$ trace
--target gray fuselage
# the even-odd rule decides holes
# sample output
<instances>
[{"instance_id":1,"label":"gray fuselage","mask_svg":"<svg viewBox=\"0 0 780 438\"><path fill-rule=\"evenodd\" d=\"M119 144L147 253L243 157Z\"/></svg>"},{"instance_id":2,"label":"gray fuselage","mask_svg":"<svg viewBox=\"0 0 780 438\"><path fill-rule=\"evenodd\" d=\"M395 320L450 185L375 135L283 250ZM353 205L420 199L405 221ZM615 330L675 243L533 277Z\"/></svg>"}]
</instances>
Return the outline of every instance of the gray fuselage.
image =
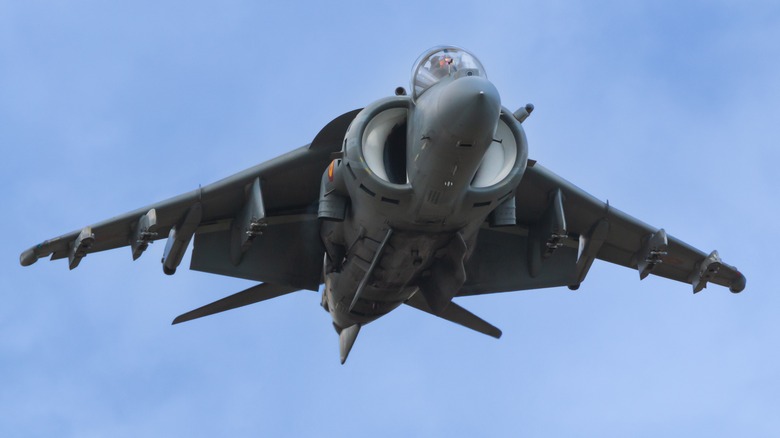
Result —
<instances>
[{"instance_id":1,"label":"gray fuselage","mask_svg":"<svg viewBox=\"0 0 780 438\"><path fill-rule=\"evenodd\" d=\"M465 282L464 264L474 247L478 230L494 210L503 204L514 206L513 191L518 185L526 164L527 146L522 128L509 111L501 108L498 92L486 78L474 76L444 78L415 99L405 96L383 99L367 107L357 115L346 134L342 159L336 159L324 173L320 202L321 234L326 248L324 306L329 311L338 331L356 324L365 325L396 308L419 290L433 311L441 311Z\"/></svg>"}]
</instances>

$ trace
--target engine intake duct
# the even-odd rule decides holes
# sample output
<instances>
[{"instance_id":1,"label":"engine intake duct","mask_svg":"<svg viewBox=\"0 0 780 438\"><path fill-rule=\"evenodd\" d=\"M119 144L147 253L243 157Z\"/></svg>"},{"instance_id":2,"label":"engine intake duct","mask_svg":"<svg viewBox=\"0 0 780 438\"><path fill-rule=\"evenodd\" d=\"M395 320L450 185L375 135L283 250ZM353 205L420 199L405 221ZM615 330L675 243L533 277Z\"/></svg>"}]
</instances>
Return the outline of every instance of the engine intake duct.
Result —
<instances>
[{"instance_id":1,"label":"engine intake duct","mask_svg":"<svg viewBox=\"0 0 780 438\"><path fill-rule=\"evenodd\" d=\"M369 168L376 176L385 181L395 184L407 184L407 124L408 110L404 108L392 108L380 112L369 121L362 138L362 153Z\"/></svg>"},{"instance_id":2,"label":"engine intake duct","mask_svg":"<svg viewBox=\"0 0 780 438\"><path fill-rule=\"evenodd\" d=\"M390 131L385 141L383 154L385 171L390 182L396 184L405 184L407 181L406 173L407 151L407 122L405 118L400 122L395 124Z\"/></svg>"}]
</instances>

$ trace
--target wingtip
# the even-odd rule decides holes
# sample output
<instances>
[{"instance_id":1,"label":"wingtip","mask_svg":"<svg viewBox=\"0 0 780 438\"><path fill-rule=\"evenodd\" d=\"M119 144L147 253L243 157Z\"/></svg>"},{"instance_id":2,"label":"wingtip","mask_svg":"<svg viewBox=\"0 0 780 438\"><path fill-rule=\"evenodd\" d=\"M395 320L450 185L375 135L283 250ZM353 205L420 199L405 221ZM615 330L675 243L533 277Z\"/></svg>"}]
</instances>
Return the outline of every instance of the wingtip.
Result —
<instances>
[{"instance_id":1,"label":"wingtip","mask_svg":"<svg viewBox=\"0 0 780 438\"><path fill-rule=\"evenodd\" d=\"M740 272L738 278L732 282L732 283L729 288L730 292L735 293L739 293L743 291L745 289L746 285L746 277Z\"/></svg>"},{"instance_id":2,"label":"wingtip","mask_svg":"<svg viewBox=\"0 0 780 438\"><path fill-rule=\"evenodd\" d=\"M26 250L20 254L20 264L23 266L29 266L35 263L38 259L35 253L35 247Z\"/></svg>"}]
</instances>

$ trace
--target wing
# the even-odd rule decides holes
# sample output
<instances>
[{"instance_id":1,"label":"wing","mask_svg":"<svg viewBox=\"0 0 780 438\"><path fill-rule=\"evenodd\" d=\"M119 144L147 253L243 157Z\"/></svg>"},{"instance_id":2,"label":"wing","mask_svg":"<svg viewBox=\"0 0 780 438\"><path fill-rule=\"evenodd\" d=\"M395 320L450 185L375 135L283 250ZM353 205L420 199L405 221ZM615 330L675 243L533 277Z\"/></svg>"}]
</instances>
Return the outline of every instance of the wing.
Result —
<instances>
[{"instance_id":1,"label":"wing","mask_svg":"<svg viewBox=\"0 0 780 438\"><path fill-rule=\"evenodd\" d=\"M568 286L575 290L586 276L593 261L599 259L638 270L642 279L652 274L691 284L695 293L701 291L709 283L725 286L735 293L744 290L746 279L736 268L723 262L716 251L707 254L669 235L662 229L657 229L599 200L540 165L531 161L515 194L518 226L503 228L483 228L480 232L476 248L466 267L468 280L458 295L470 295L557 286Z\"/></svg>"},{"instance_id":2,"label":"wing","mask_svg":"<svg viewBox=\"0 0 780 438\"><path fill-rule=\"evenodd\" d=\"M191 239L196 238L191 269L270 282L285 286L316 290L320 282L323 252L316 215L316 206L322 174L336 152L340 151L342 139L350 123L359 110L354 110L335 119L323 128L311 144L201 188L115 217L43 242L23 252L20 257L21 265L28 266L43 257L51 256L52 260L67 258L71 269L77 267L83 257L92 253L127 246L131 247L133 259L138 258L152 241L168 237L163 263L166 273L174 273Z\"/></svg>"}]
</instances>

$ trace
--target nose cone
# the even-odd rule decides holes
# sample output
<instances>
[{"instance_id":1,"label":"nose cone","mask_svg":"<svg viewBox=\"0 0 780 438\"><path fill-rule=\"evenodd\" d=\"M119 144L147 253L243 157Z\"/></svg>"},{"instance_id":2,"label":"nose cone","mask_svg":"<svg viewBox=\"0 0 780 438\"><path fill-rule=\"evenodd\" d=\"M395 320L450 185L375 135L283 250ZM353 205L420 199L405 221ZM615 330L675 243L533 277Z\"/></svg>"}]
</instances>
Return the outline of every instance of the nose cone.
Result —
<instances>
[{"instance_id":1,"label":"nose cone","mask_svg":"<svg viewBox=\"0 0 780 438\"><path fill-rule=\"evenodd\" d=\"M477 141L487 133L492 136L498 120L501 106L499 93L493 84L485 78L473 76L460 78L453 81L446 85L438 99L438 115L442 123L451 134L465 141Z\"/></svg>"}]
</instances>

